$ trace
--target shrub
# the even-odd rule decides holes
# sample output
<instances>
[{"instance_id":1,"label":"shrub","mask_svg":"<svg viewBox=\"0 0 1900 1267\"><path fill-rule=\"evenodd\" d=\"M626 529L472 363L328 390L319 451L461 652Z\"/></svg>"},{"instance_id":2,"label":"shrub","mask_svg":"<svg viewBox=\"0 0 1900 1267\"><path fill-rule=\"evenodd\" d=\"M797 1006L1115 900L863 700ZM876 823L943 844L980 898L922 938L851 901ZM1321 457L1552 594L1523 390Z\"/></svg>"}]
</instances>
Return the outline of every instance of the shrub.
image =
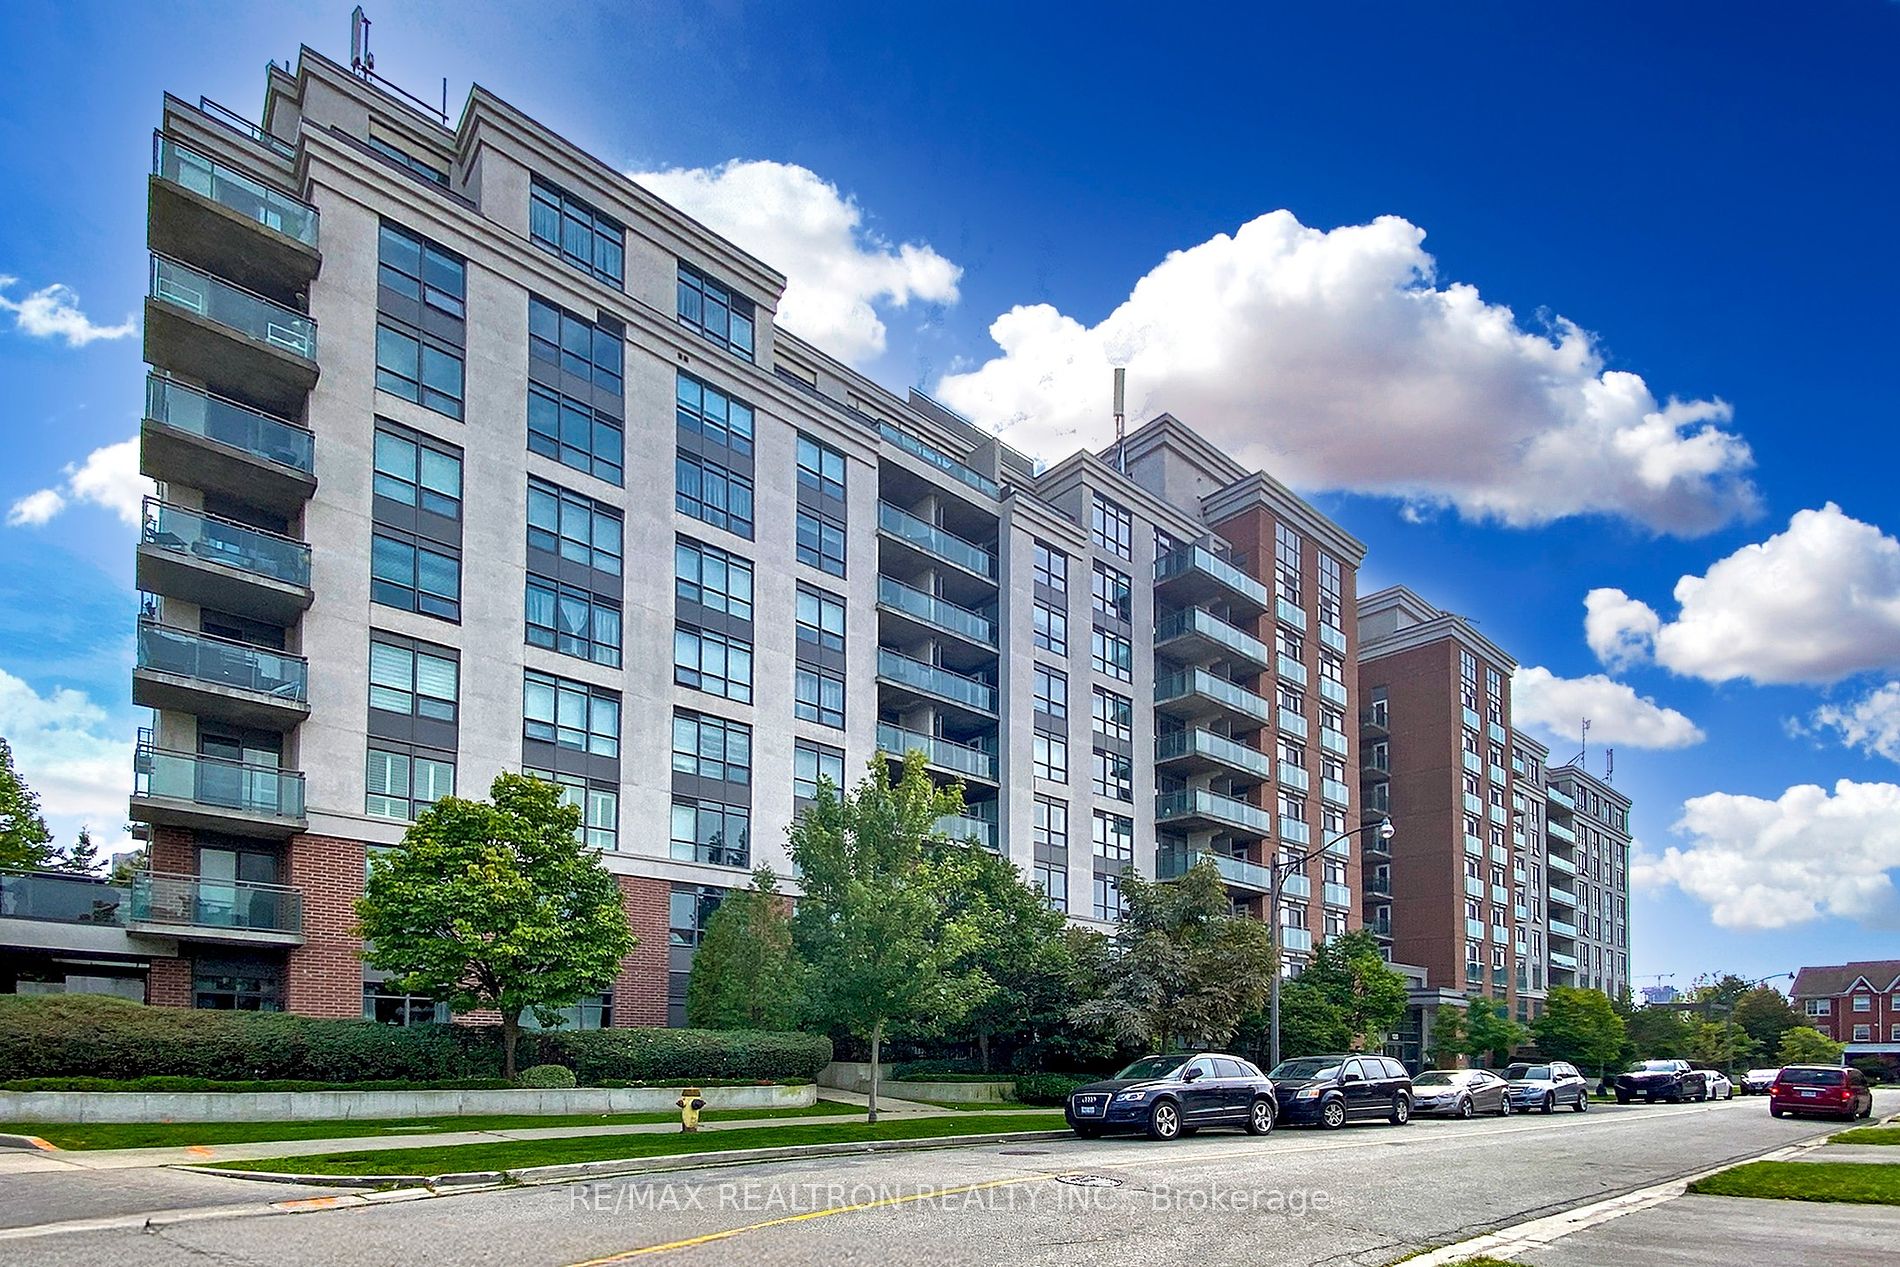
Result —
<instances>
[{"instance_id":1,"label":"shrub","mask_svg":"<svg viewBox=\"0 0 1900 1267\"><path fill-rule=\"evenodd\" d=\"M982 1074L979 1061L972 1058L940 1058L908 1061L895 1063L890 1066L890 1075L895 1080L953 1080L945 1075ZM994 1075L1000 1079L1008 1075Z\"/></svg>"},{"instance_id":2,"label":"shrub","mask_svg":"<svg viewBox=\"0 0 1900 1267\"><path fill-rule=\"evenodd\" d=\"M607 1080L703 1085L710 1079L811 1080L831 1059L831 1042L823 1036L791 1032L694 1030L690 1029L611 1029L580 1031L543 1031L523 1036L531 1043L536 1061L566 1064L585 1085L599 1085Z\"/></svg>"},{"instance_id":3,"label":"shrub","mask_svg":"<svg viewBox=\"0 0 1900 1267\"><path fill-rule=\"evenodd\" d=\"M572 1089L578 1084L573 1071L560 1064L539 1064L523 1069L518 1078L520 1087L532 1089Z\"/></svg>"},{"instance_id":4,"label":"shrub","mask_svg":"<svg viewBox=\"0 0 1900 1267\"><path fill-rule=\"evenodd\" d=\"M1015 1079L1015 1097L1021 1104L1062 1106L1076 1089L1097 1079L1092 1075L1056 1073L1030 1073L1017 1075Z\"/></svg>"},{"instance_id":5,"label":"shrub","mask_svg":"<svg viewBox=\"0 0 1900 1267\"><path fill-rule=\"evenodd\" d=\"M508 1090L514 1085L503 1079L456 1079L431 1081L381 1080L339 1083L289 1079L238 1081L172 1076L150 1076L127 1079L87 1077L57 1077L16 1079L0 1083L0 1091L23 1092L56 1091L95 1092L186 1092L263 1093L332 1091Z\"/></svg>"}]
</instances>

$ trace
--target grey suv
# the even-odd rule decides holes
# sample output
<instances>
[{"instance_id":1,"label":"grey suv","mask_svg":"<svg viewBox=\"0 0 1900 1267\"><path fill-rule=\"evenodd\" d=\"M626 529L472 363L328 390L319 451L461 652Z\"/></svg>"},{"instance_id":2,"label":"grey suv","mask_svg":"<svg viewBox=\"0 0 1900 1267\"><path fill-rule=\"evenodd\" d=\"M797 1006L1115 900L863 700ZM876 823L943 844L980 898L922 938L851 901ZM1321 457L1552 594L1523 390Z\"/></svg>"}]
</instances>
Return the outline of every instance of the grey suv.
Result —
<instances>
[{"instance_id":1,"label":"grey suv","mask_svg":"<svg viewBox=\"0 0 1900 1267\"><path fill-rule=\"evenodd\" d=\"M1578 1112L1586 1112L1589 1106L1589 1084L1574 1066L1565 1061L1550 1061L1543 1063L1518 1063L1510 1065L1504 1072L1513 1109L1520 1111L1540 1110L1548 1114L1560 1105L1567 1105Z\"/></svg>"}]
</instances>

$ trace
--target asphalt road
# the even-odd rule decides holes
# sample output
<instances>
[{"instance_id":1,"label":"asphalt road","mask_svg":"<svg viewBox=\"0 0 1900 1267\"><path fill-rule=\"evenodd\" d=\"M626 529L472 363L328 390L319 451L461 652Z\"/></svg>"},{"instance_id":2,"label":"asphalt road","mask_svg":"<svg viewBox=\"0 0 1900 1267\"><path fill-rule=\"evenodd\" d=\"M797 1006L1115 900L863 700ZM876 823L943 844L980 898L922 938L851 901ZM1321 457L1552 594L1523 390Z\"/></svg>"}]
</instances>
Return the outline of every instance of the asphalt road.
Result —
<instances>
[{"instance_id":1,"label":"asphalt road","mask_svg":"<svg viewBox=\"0 0 1900 1267\"><path fill-rule=\"evenodd\" d=\"M654 1258L699 1264L1089 1263L1157 1267L1173 1264L1383 1264L1415 1251L1750 1156L1839 1128L1825 1122L1772 1120L1760 1098L1711 1105L1611 1107L1479 1121L1355 1125L1336 1133L1280 1128L1265 1140L1216 1131L1167 1145L1132 1139L1070 1140L721 1168L469 1194L380 1207L190 1222L153 1231L128 1228L0 1239L0 1260L21 1265L132 1262L160 1267L188 1264L516 1264L533 1267ZM1900 1110L1900 1094L1880 1093L1876 1113ZM0 1176L0 1205L12 1180Z\"/></svg>"}]
</instances>

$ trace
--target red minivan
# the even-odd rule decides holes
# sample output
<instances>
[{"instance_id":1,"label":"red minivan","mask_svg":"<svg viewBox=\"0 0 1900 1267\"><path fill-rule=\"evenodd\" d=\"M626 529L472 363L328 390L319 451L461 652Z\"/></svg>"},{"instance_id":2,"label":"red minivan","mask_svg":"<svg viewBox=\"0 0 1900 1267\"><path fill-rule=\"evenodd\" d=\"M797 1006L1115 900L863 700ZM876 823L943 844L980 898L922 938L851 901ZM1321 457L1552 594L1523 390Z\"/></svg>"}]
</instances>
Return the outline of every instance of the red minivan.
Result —
<instances>
[{"instance_id":1,"label":"red minivan","mask_svg":"<svg viewBox=\"0 0 1900 1267\"><path fill-rule=\"evenodd\" d=\"M1769 1090L1771 1115L1778 1118L1788 1113L1824 1114L1849 1120L1871 1116L1871 1089L1863 1074L1856 1068L1813 1065L1790 1065L1780 1070Z\"/></svg>"}]
</instances>

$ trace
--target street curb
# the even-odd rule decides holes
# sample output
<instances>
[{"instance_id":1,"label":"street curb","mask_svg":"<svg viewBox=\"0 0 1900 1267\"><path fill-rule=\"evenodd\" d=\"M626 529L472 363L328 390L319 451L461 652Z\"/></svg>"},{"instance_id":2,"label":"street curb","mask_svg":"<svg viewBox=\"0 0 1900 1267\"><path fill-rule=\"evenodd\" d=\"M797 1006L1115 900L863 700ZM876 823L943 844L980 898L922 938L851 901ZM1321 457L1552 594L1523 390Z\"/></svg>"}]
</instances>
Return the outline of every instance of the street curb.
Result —
<instances>
[{"instance_id":1,"label":"street curb","mask_svg":"<svg viewBox=\"0 0 1900 1267\"><path fill-rule=\"evenodd\" d=\"M910 1151L1071 1138L1069 1129L1044 1130L742 1149L550 1165L499 1171L452 1172L433 1176L407 1175L343 1176L261 1171L198 1166L180 1167L197 1173L266 1182L342 1188L429 1187L462 1187L505 1183L534 1184L619 1175L707 1168L750 1162L770 1162L830 1156Z\"/></svg>"},{"instance_id":2,"label":"street curb","mask_svg":"<svg viewBox=\"0 0 1900 1267\"><path fill-rule=\"evenodd\" d=\"M0 1148L28 1149L48 1152L61 1151L45 1139L36 1136L0 1133Z\"/></svg>"}]
</instances>

